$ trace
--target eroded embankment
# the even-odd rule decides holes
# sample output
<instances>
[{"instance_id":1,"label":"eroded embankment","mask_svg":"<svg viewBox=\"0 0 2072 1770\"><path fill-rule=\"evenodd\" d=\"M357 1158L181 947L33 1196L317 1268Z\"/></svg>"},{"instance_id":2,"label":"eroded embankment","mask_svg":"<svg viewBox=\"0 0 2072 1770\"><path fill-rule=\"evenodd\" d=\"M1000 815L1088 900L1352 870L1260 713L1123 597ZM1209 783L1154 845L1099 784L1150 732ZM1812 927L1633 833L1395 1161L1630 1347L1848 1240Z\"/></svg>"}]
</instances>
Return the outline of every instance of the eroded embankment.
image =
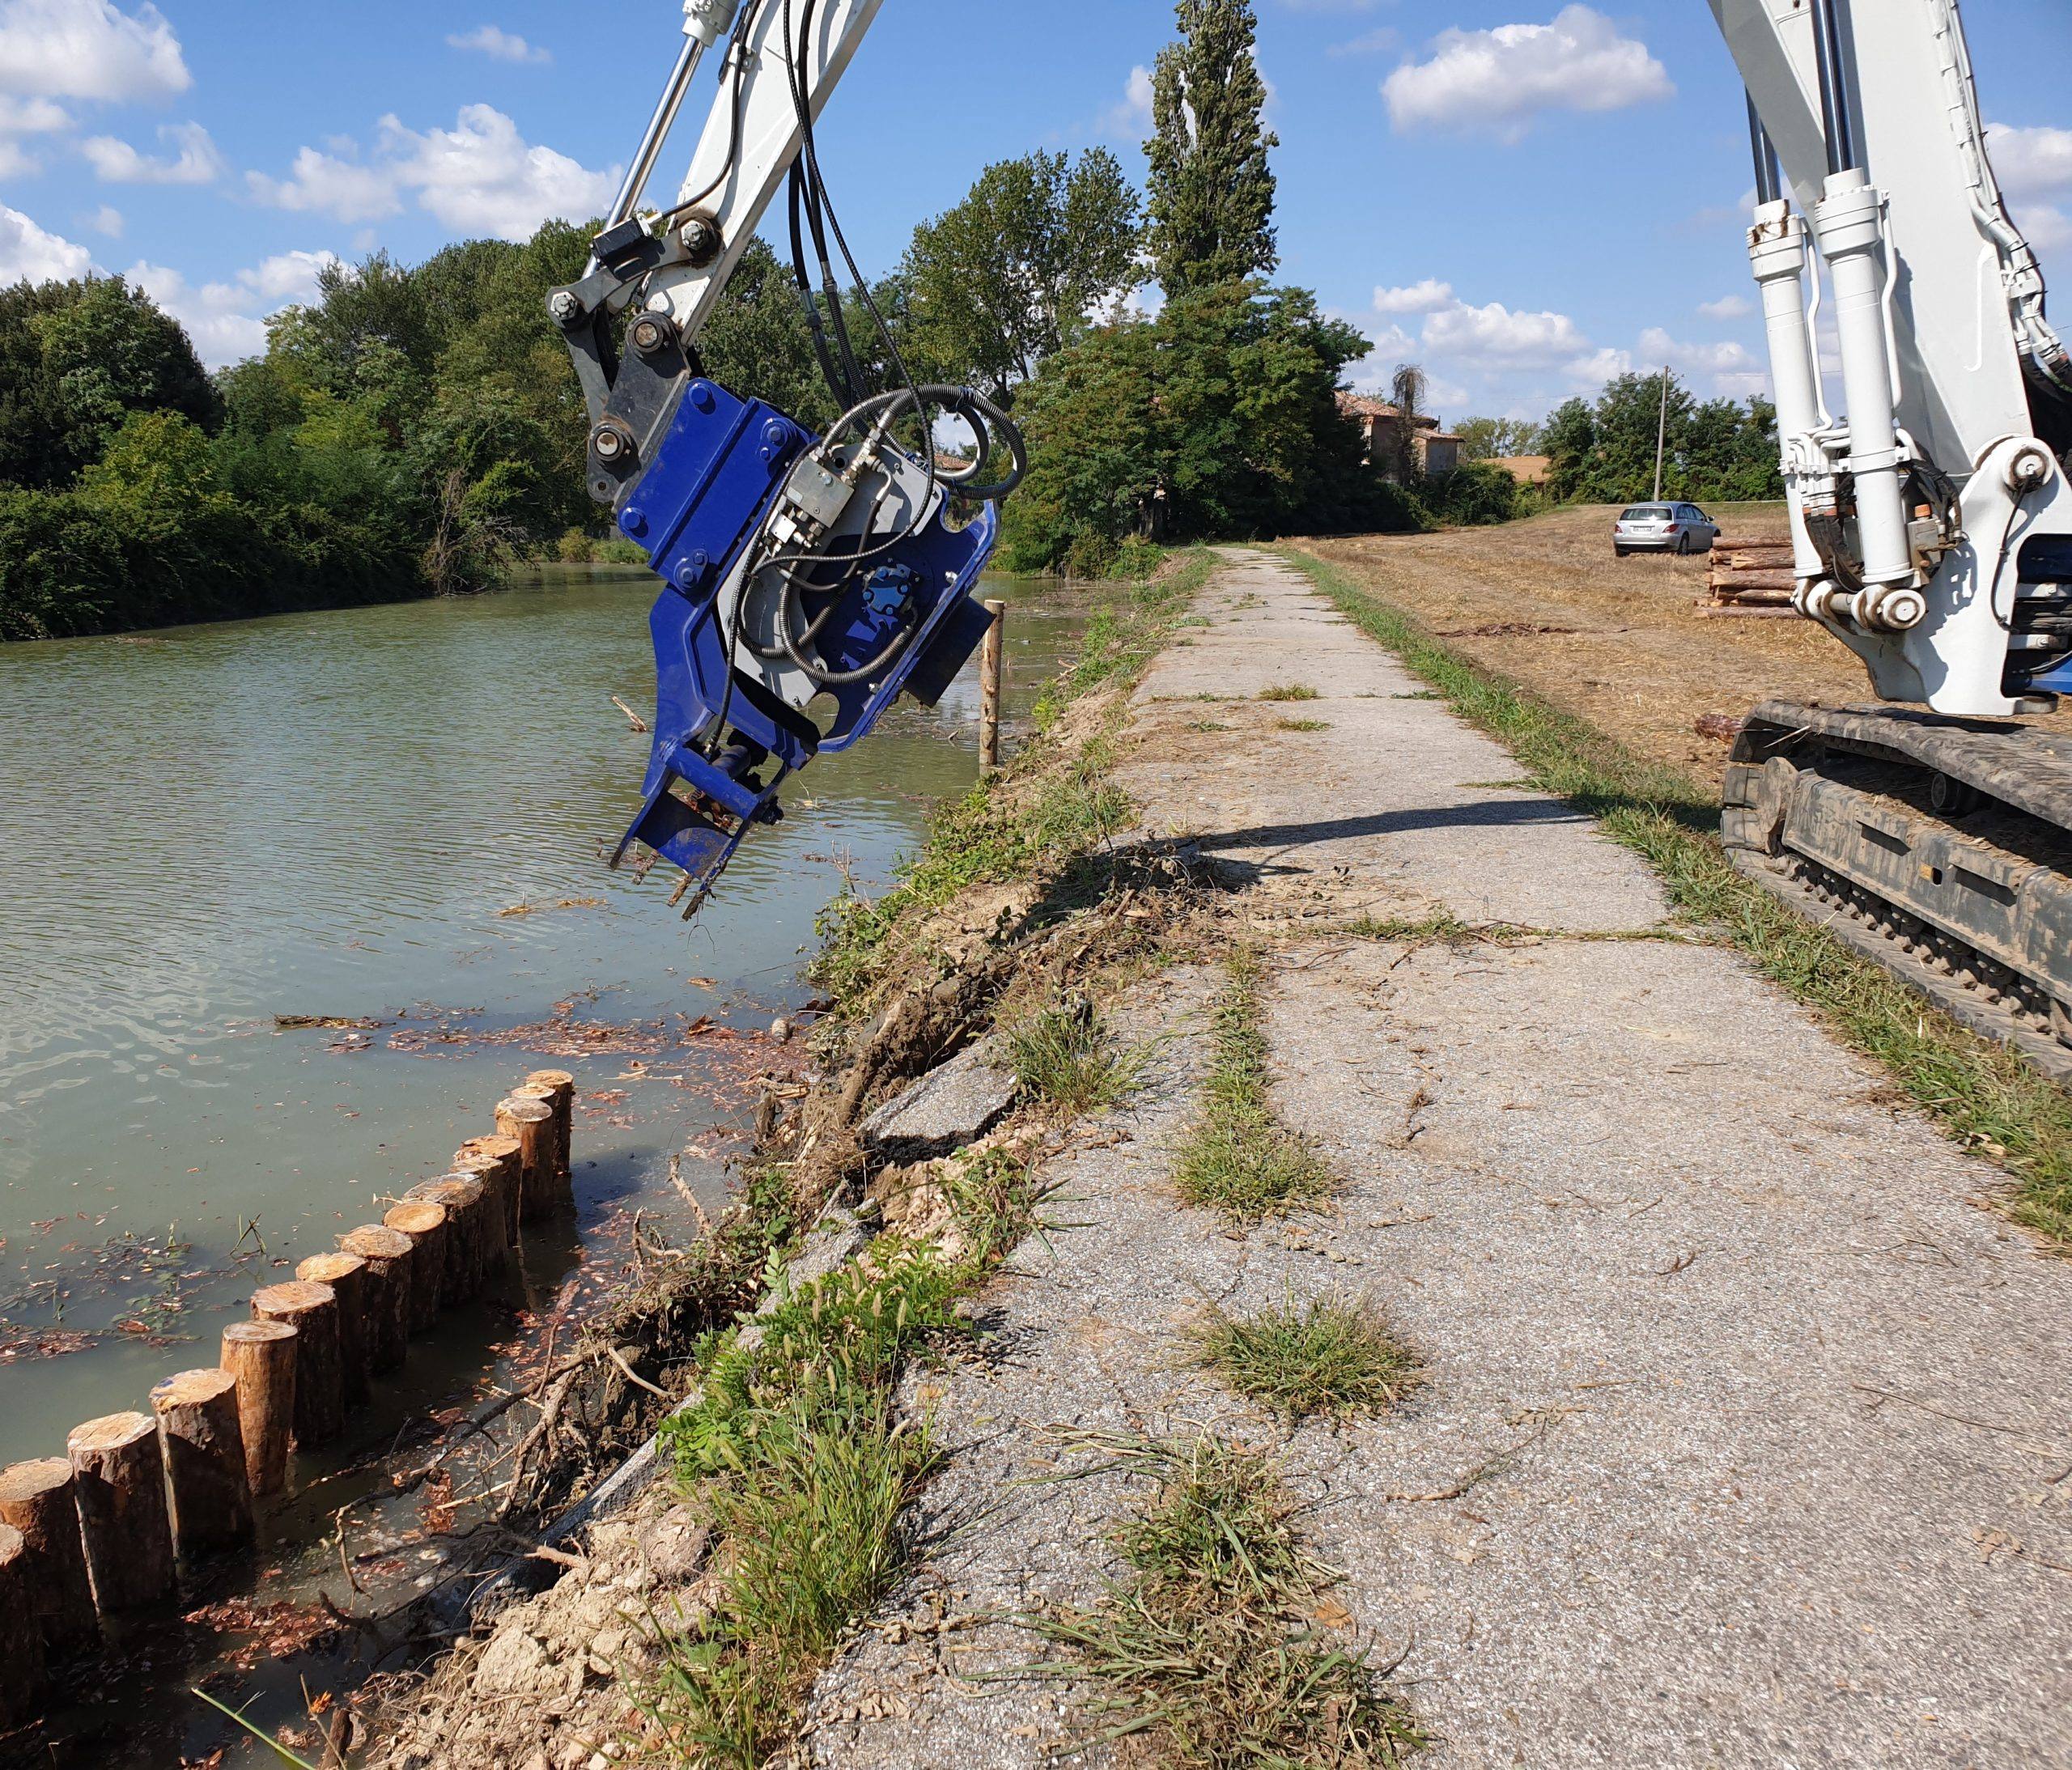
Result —
<instances>
[{"instance_id":1,"label":"eroded embankment","mask_svg":"<svg viewBox=\"0 0 2072 1770\"><path fill-rule=\"evenodd\" d=\"M1235 554L1205 586L1200 562L1099 626L1032 747L1004 780L953 808L896 893L836 910L823 976L839 1004L824 1087L772 1119L757 1183L813 1228L755 1321L703 1343L678 1383L689 1405L663 1433L664 1475L620 1514L553 1545L550 1592L505 1611L422 1680L391 1689L383 1770L651 1764L1014 1767L1056 1763L1389 1764L1420 1745L1441 1764L2050 1762L2070 1751L2061 1580L2072 1556L2067 1272L1982 1200L2002 1186L1705 923L1683 918L1657 874L1458 718L1282 563Z\"/></svg>"}]
</instances>

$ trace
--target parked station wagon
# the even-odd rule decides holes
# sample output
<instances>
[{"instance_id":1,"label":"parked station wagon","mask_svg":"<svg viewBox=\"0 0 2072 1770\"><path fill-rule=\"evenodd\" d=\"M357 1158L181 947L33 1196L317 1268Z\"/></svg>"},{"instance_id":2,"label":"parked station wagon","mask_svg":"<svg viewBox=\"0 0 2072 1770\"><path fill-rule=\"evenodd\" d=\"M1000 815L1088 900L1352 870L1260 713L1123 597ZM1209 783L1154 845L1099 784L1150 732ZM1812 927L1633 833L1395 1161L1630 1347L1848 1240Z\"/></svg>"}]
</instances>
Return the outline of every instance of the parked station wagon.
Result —
<instances>
[{"instance_id":1,"label":"parked station wagon","mask_svg":"<svg viewBox=\"0 0 2072 1770\"><path fill-rule=\"evenodd\" d=\"M1639 550L1667 551L1681 554L1709 551L1721 531L1696 506L1682 503L1651 503L1628 507L1616 521L1613 539L1615 555L1621 558Z\"/></svg>"}]
</instances>

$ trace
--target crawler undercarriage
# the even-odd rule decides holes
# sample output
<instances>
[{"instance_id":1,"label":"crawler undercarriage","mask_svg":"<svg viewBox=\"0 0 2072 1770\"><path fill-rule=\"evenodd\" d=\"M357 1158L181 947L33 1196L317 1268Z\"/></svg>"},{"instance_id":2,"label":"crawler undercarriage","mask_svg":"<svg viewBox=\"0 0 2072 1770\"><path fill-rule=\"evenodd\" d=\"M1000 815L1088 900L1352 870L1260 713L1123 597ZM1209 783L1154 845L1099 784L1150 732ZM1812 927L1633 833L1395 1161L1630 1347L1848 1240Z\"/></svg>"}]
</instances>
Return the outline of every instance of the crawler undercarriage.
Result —
<instances>
[{"instance_id":1,"label":"crawler undercarriage","mask_svg":"<svg viewBox=\"0 0 2072 1770\"><path fill-rule=\"evenodd\" d=\"M2072 1082L2072 741L2007 720L1955 720L1894 708L1829 709L1773 701L1756 709L1738 740L1725 781L1723 834L1734 864L1781 898L1892 970L1972 1030L2016 1047L2053 1079Z\"/></svg>"}]
</instances>

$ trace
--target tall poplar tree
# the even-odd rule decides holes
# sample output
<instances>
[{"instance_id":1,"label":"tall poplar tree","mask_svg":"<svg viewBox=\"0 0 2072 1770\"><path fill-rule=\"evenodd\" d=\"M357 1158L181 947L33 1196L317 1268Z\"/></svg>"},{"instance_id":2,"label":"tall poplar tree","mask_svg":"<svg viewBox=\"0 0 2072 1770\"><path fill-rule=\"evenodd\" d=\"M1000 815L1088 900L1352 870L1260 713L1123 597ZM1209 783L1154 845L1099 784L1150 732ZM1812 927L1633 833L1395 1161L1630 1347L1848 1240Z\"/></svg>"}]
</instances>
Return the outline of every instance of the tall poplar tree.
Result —
<instances>
[{"instance_id":1,"label":"tall poplar tree","mask_svg":"<svg viewBox=\"0 0 2072 1770\"><path fill-rule=\"evenodd\" d=\"M1160 53L1153 77L1154 138L1145 145L1150 167L1149 202L1153 268L1168 295L1269 273L1278 261L1272 218L1276 188L1267 153L1279 143L1261 121L1267 91L1255 58L1255 16L1248 0L1178 0L1178 40Z\"/></svg>"}]
</instances>

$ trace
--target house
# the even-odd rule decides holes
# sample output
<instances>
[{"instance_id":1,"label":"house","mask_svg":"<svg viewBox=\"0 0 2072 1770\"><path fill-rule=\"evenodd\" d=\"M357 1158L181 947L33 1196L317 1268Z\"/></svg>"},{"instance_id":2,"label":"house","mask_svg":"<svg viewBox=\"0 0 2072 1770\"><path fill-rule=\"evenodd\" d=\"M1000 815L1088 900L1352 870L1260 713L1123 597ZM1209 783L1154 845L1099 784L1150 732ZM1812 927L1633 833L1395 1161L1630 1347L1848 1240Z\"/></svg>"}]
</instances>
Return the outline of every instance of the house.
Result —
<instances>
[{"instance_id":1,"label":"house","mask_svg":"<svg viewBox=\"0 0 2072 1770\"><path fill-rule=\"evenodd\" d=\"M1403 414L1395 405L1378 398L1341 392L1338 396L1340 411L1361 424L1363 443L1363 459L1391 480L1396 478L1403 456ZM1431 478L1454 472L1460 464L1461 438L1442 431L1437 417L1416 413L1410 417L1410 450L1420 473Z\"/></svg>"},{"instance_id":2,"label":"house","mask_svg":"<svg viewBox=\"0 0 2072 1770\"><path fill-rule=\"evenodd\" d=\"M1551 458L1542 454L1495 458L1490 465L1504 469L1521 485L1533 487L1543 486L1548 483L1551 471Z\"/></svg>"}]
</instances>

